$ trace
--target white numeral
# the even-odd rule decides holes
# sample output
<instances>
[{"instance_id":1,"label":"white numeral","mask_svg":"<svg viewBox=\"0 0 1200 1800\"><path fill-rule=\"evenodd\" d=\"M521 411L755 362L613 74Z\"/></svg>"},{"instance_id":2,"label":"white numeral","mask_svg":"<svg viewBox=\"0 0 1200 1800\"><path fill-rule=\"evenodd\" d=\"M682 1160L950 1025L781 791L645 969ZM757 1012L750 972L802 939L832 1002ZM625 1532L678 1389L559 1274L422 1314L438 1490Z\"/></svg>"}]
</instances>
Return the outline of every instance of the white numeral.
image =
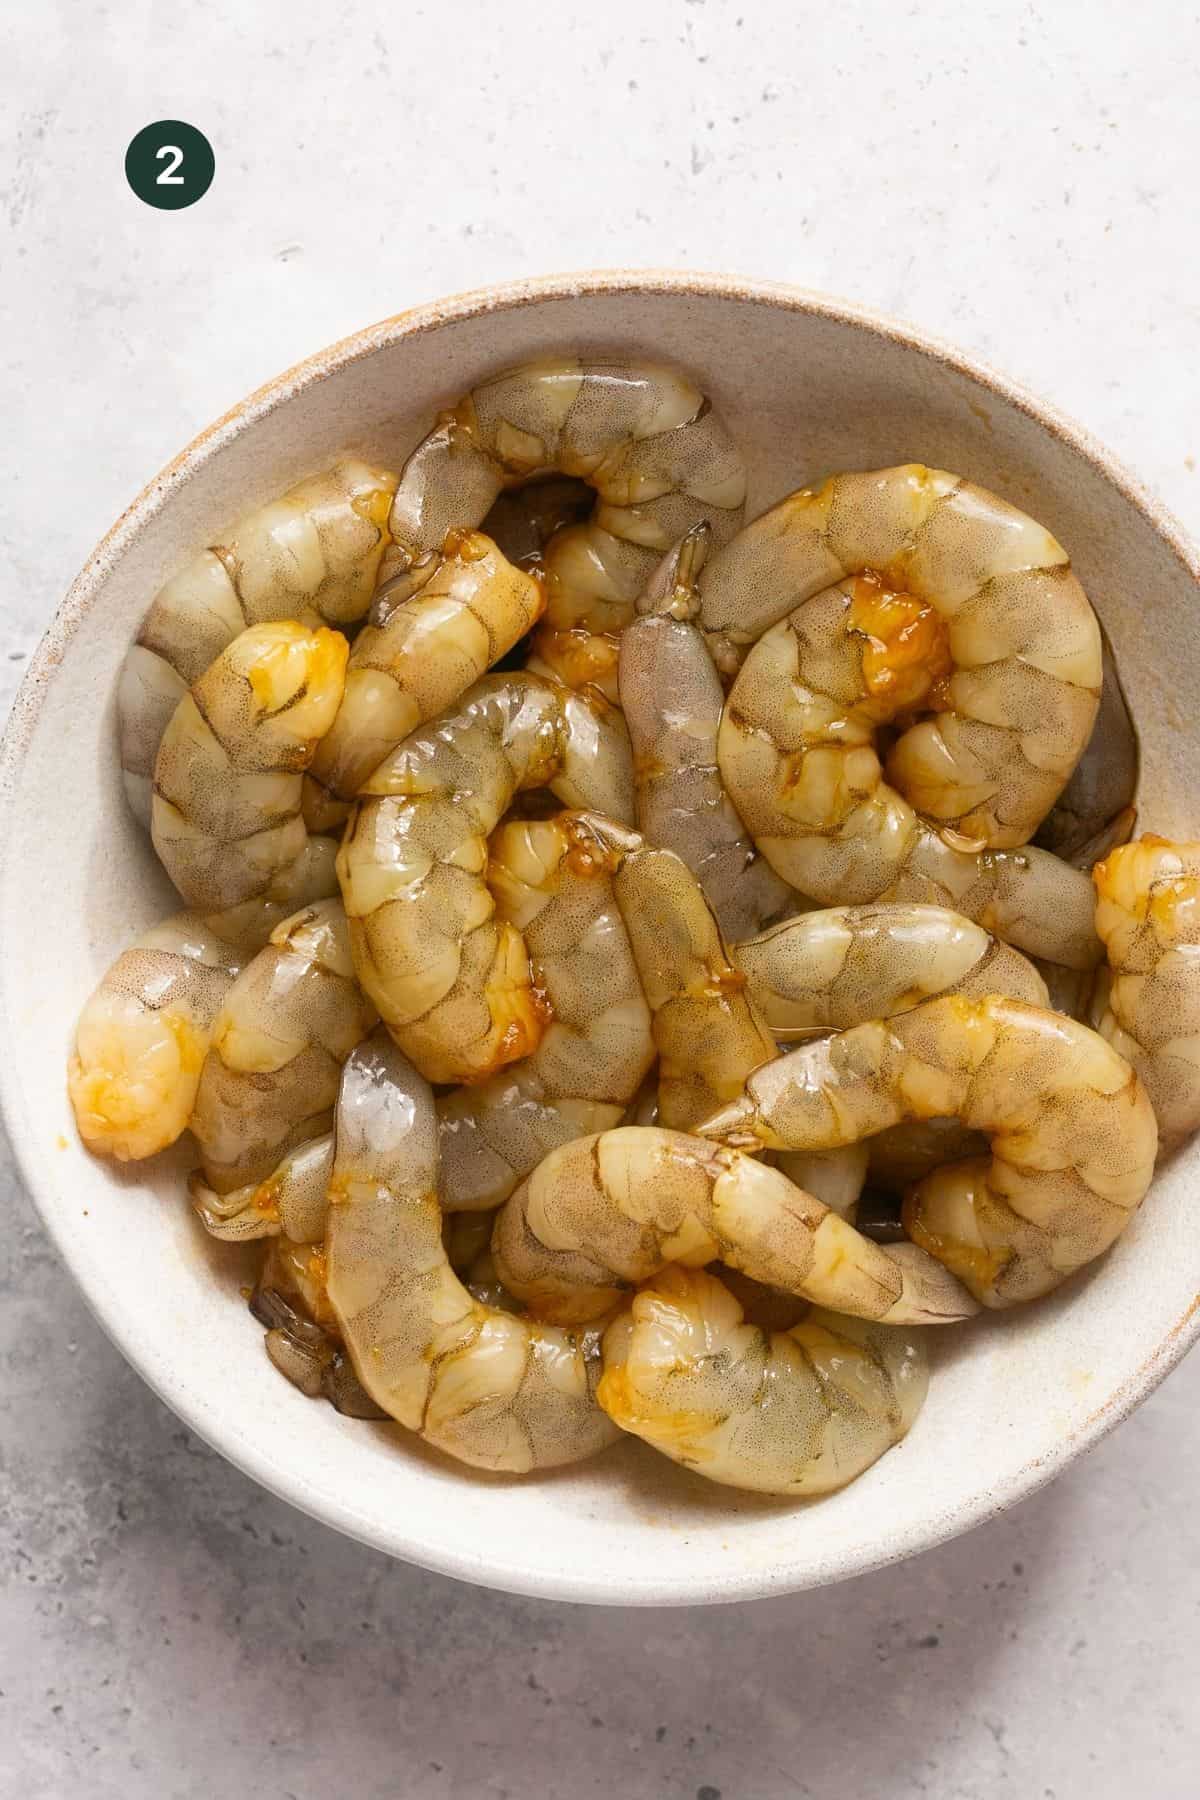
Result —
<instances>
[{"instance_id":1,"label":"white numeral","mask_svg":"<svg viewBox=\"0 0 1200 1800\"><path fill-rule=\"evenodd\" d=\"M179 147L172 145L163 145L156 151L156 159L173 158L169 164L156 178L155 185L185 185L184 177L176 172L182 164L183 154Z\"/></svg>"}]
</instances>

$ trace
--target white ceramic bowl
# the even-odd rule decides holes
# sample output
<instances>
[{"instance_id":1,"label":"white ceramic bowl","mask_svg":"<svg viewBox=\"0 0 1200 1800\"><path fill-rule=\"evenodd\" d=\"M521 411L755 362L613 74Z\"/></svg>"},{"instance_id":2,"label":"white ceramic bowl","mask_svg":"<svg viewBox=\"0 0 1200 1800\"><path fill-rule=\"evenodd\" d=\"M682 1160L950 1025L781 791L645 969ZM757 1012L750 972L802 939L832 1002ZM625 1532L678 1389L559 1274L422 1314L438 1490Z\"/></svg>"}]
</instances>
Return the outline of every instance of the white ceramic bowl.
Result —
<instances>
[{"instance_id":1,"label":"white ceramic bowl","mask_svg":"<svg viewBox=\"0 0 1200 1800\"><path fill-rule=\"evenodd\" d=\"M19 695L0 761L0 1059L6 1116L25 1177L51 1234L106 1330L153 1388L195 1431L261 1483L317 1517L390 1553L475 1582L564 1599L627 1603L722 1602L834 1581L933 1545L1030 1493L1126 1416L1181 1356L1200 1329L1200 1240L1193 1209L1199 1145L1159 1175L1141 1213L1109 1258L1046 1303L938 1336L930 1398L909 1439L842 1494L808 1505L767 1501L708 1485L633 1441L586 1465L539 1479L484 1478L425 1450L399 1430L349 1421L291 1389L271 1368L238 1288L247 1272L235 1254L208 1241L181 1198L182 1146L167 1166L119 1171L81 1151L67 1104L63 1069L79 1005L117 949L172 904L147 842L126 811L117 770L113 698L118 667L145 605L165 575L240 513L348 447L388 461L403 457L435 412L487 370L554 347L649 352L695 369L750 457L752 515L791 488L831 470L916 460L955 469L1029 509L1062 539L1113 640L1143 741L1142 825L1188 836L1200 829L1200 659L1182 652L1194 642L1197 564L1172 525L1100 448L1043 406L950 350L860 312L781 287L693 275L620 272L496 288L404 314L347 340L265 387L202 435L148 486L95 551L48 631Z\"/></svg>"}]
</instances>

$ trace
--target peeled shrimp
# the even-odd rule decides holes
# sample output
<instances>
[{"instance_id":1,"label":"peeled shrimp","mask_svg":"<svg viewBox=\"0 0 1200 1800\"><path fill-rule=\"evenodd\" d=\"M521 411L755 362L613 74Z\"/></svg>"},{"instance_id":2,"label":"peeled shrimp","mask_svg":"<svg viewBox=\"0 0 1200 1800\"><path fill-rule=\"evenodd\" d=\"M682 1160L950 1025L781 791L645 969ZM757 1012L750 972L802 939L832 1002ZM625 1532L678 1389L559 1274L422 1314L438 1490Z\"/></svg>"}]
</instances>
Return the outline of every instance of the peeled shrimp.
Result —
<instances>
[{"instance_id":1,"label":"peeled shrimp","mask_svg":"<svg viewBox=\"0 0 1200 1800\"><path fill-rule=\"evenodd\" d=\"M190 906L208 911L229 908L261 896L269 899L295 882L297 869L311 853L301 810L303 773L322 735L330 728L341 700L348 647L340 632L281 621L249 628L227 647L180 701L164 733L155 766L152 831L155 848L171 879Z\"/></svg>"},{"instance_id":2,"label":"peeled shrimp","mask_svg":"<svg viewBox=\"0 0 1200 1800\"><path fill-rule=\"evenodd\" d=\"M497 917L487 882L487 840L519 790L547 785L567 804L627 822L633 813L629 743L619 712L533 675L514 673L484 678L451 710L415 731L368 779L352 814L337 862L358 976L396 1040L430 1081L449 1083L480 1079L533 1052L545 1027L544 1005L532 981L527 950L517 927Z\"/></svg>"},{"instance_id":3,"label":"peeled shrimp","mask_svg":"<svg viewBox=\"0 0 1200 1800\"><path fill-rule=\"evenodd\" d=\"M671 1265L637 1293L630 1309L609 1326L603 1339L604 1373L596 1393L601 1405L620 1426L701 1475L725 1485L777 1494L810 1496L832 1492L855 1479L907 1433L926 1395L928 1376L926 1358L911 1333L817 1310L787 1332L767 1332L745 1322L741 1304L721 1281L702 1271Z\"/></svg>"},{"instance_id":4,"label":"peeled shrimp","mask_svg":"<svg viewBox=\"0 0 1200 1800\"><path fill-rule=\"evenodd\" d=\"M889 898L945 902L1033 954L1078 968L1099 960L1086 879L1042 850L1022 848L1065 784L1088 739L1100 697L1101 651L1098 624L1060 546L1044 529L991 494L944 472L910 467L833 477L817 490L801 490L749 527L701 573L706 628L746 643L762 631L730 692L719 733L718 760L726 788L759 848L784 880L826 904ZM874 745L877 728L894 721L903 729L887 757L887 781ZM910 724L914 711L935 713Z\"/></svg>"},{"instance_id":5,"label":"peeled shrimp","mask_svg":"<svg viewBox=\"0 0 1200 1800\"><path fill-rule=\"evenodd\" d=\"M1154 1165L1158 1133L1148 1096L1127 1062L1095 1032L1050 1010L995 996L970 998L957 994L930 1000L890 1020L865 1023L787 1054L750 1075L745 1094L701 1125L700 1134L738 1146L824 1148L859 1140L903 1120L953 1116L991 1139L991 1156L943 1166L921 1181L907 1196L902 1217L909 1236L943 1262L985 1306L1001 1307L1042 1295L1109 1247L1128 1223L1147 1189Z\"/></svg>"},{"instance_id":6,"label":"peeled shrimp","mask_svg":"<svg viewBox=\"0 0 1200 1800\"><path fill-rule=\"evenodd\" d=\"M583 478L597 493L592 519L557 533L545 550L548 614L537 645L546 662L567 685L598 684L614 697L616 635L633 615L633 604L656 558L695 523L705 519L723 544L740 526L746 486L743 462L709 401L686 375L652 364L548 358L488 377L445 414L405 464L389 519L393 544L384 575L404 570L439 545L448 529L479 526L501 490L549 470Z\"/></svg>"},{"instance_id":7,"label":"peeled shrimp","mask_svg":"<svg viewBox=\"0 0 1200 1800\"><path fill-rule=\"evenodd\" d=\"M202 1171L192 1177L190 1191L201 1217L223 1237L269 1235L271 1227L303 1216L313 1224L286 1234L316 1238L320 1228L322 1154L315 1146L307 1157L293 1154L329 1133L344 1059L375 1024L374 1013L355 983L343 908L332 899L306 908L275 930L268 945L233 982L215 1021L192 1112L191 1127L202 1154Z\"/></svg>"},{"instance_id":8,"label":"peeled shrimp","mask_svg":"<svg viewBox=\"0 0 1200 1800\"><path fill-rule=\"evenodd\" d=\"M727 938L743 938L801 907L801 898L756 850L726 792L717 765L717 741L724 700L721 682L696 619L700 604L695 582L706 553L709 527L696 526L657 567L637 604L639 616L620 635L619 695L632 743L638 826L652 846L675 852L696 876Z\"/></svg>"},{"instance_id":9,"label":"peeled shrimp","mask_svg":"<svg viewBox=\"0 0 1200 1800\"><path fill-rule=\"evenodd\" d=\"M337 626L355 622L368 611L387 537L386 521L396 483L395 476L348 458L322 474L310 477L241 520L227 540L199 553L158 591L123 665L118 690L121 760L130 806L144 825L150 825L152 778L161 737L178 703L212 663L248 625L296 617Z\"/></svg>"},{"instance_id":10,"label":"peeled shrimp","mask_svg":"<svg viewBox=\"0 0 1200 1800\"><path fill-rule=\"evenodd\" d=\"M551 820L506 822L490 837L488 880L499 918L523 934L535 989L544 996L551 1020L530 1057L480 1083L462 1087L439 1100L441 1200L445 1209L495 1208L550 1150L570 1139L618 1124L655 1058L649 1011L613 890L613 873L629 849L641 843L635 834L593 814L566 812Z\"/></svg>"},{"instance_id":11,"label":"peeled shrimp","mask_svg":"<svg viewBox=\"0 0 1200 1800\"><path fill-rule=\"evenodd\" d=\"M532 627L544 608L543 588L531 576L511 566L489 538L474 531L449 534L438 559L421 569L422 584L380 624L369 624L358 633L350 653L343 699L330 729L320 743L307 775L306 815L311 829L324 829L343 820L345 808L337 805L354 797L365 779L413 729L447 708Z\"/></svg>"},{"instance_id":12,"label":"peeled shrimp","mask_svg":"<svg viewBox=\"0 0 1200 1800\"><path fill-rule=\"evenodd\" d=\"M386 1413L442 1450L474 1466L520 1473L583 1459L616 1439L617 1429L595 1404L594 1391L599 1374L599 1332L573 1333L537 1324L480 1303L466 1290L447 1260L437 1199L438 1125L431 1088L381 1031L355 1051L346 1064L337 1112L337 1147L327 1235L327 1291L361 1384Z\"/></svg>"},{"instance_id":13,"label":"peeled shrimp","mask_svg":"<svg viewBox=\"0 0 1200 1800\"><path fill-rule=\"evenodd\" d=\"M902 1324L943 1322L967 1316L976 1309L964 1289L928 1256L908 1245L903 1256L886 1253L771 1166L686 1134L652 1127L622 1127L580 1139L549 1154L498 1214L491 1248L500 1281L538 1316L570 1324L590 1321L614 1309L630 1286L650 1279L671 1261L696 1267L718 1259L759 1281L856 1316Z\"/></svg>"},{"instance_id":14,"label":"peeled shrimp","mask_svg":"<svg viewBox=\"0 0 1200 1800\"><path fill-rule=\"evenodd\" d=\"M1175 844L1152 834L1112 851L1092 872L1097 892L1097 927L1108 956L1107 980L1102 977L1093 1016L1100 1033L1136 1068L1153 1104L1165 1148L1200 1126L1200 843Z\"/></svg>"}]
</instances>

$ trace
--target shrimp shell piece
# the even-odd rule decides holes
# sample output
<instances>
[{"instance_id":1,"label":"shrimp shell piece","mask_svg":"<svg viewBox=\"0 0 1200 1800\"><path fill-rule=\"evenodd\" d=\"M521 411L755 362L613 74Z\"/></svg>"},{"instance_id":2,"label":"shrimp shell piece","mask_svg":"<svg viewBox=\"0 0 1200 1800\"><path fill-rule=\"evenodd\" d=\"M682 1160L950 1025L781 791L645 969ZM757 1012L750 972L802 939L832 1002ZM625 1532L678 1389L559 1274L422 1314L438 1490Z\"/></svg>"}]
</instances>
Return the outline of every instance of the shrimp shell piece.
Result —
<instances>
[{"instance_id":1,"label":"shrimp shell piece","mask_svg":"<svg viewBox=\"0 0 1200 1800\"><path fill-rule=\"evenodd\" d=\"M619 695L632 743L638 826L652 846L675 852L696 876L724 934L735 939L749 936L771 921L798 911L802 899L755 849L724 786L717 763L717 741L725 694L696 619L700 606L695 581L707 553L709 526L696 526L659 564L638 602L638 617L620 637Z\"/></svg>"},{"instance_id":2,"label":"shrimp shell piece","mask_svg":"<svg viewBox=\"0 0 1200 1800\"><path fill-rule=\"evenodd\" d=\"M619 1431L594 1403L594 1389L600 1373L598 1332L562 1332L479 1303L465 1288L447 1261L436 1194L438 1125L431 1088L381 1031L354 1052L347 1062L337 1112L337 1143L327 1240L327 1290L359 1379L372 1398L393 1418L457 1459L479 1467L521 1473L581 1460L616 1440Z\"/></svg>"},{"instance_id":3,"label":"shrimp shell piece","mask_svg":"<svg viewBox=\"0 0 1200 1800\"><path fill-rule=\"evenodd\" d=\"M144 1159L174 1143L188 1125L214 1022L242 960L240 952L225 942L198 916L184 912L151 927L109 967L81 1012L68 1073L68 1089L81 1137L91 1151L123 1161Z\"/></svg>"},{"instance_id":4,"label":"shrimp shell piece","mask_svg":"<svg viewBox=\"0 0 1200 1800\"><path fill-rule=\"evenodd\" d=\"M343 698L332 726L319 745L308 773L309 789L318 791L319 800L307 802L310 828L340 817L335 802L352 800L367 777L415 727L443 712L534 625L544 609L543 585L509 563L491 540L475 530L449 534L423 585L380 624L368 624L359 633L350 652Z\"/></svg>"},{"instance_id":5,"label":"shrimp shell piece","mask_svg":"<svg viewBox=\"0 0 1200 1800\"><path fill-rule=\"evenodd\" d=\"M130 807L143 825L150 826L153 771L161 737L180 699L248 625L304 616L331 625L351 624L367 612L388 535L386 522L397 477L354 459L344 459L323 473L305 478L282 496L243 518L225 542L199 553L164 585L152 602L122 668L117 692L122 769Z\"/></svg>"},{"instance_id":6,"label":"shrimp shell piece","mask_svg":"<svg viewBox=\"0 0 1200 1800\"><path fill-rule=\"evenodd\" d=\"M1092 871L1097 895L1097 927L1107 952L1108 976L1094 1002L1093 1018L1102 1036L1133 1065L1146 1088L1157 1117L1164 1148L1170 1148L1200 1125L1200 843L1177 843L1149 834L1114 850Z\"/></svg>"},{"instance_id":7,"label":"shrimp shell piece","mask_svg":"<svg viewBox=\"0 0 1200 1800\"><path fill-rule=\"evenodd\" d=\"M655 1059L650 1015L614 892L613 874L630 848L641 844L637 835L594 814L566 812L551 820L504 823L489 841L489 884L500 917L523 934L536 990L545 995L551 1022L525 1062L439 1099L440 1195L444 1210L497 1207L551 1148L619 1122Z\"/></svg>"},{"instance_id":8,"label":"shrimp shell piece","mask_svg":"<svg viewBox=\"0 0 1200 1800\"><path fill-rule=\"evenodd\" d=\"M257 1207L272 1223L280 1215L280 1190L289 1171L281 1166L295 1149L329 1132L344 1060L375 1024L375 1014L355 984L344 910L332 899L304 909L275 930L267 947L243 970L228 992L213 1029L212 1042L201 1074L190 1126L202 1153L203 1177L192 1182L193 1200L215 1213L213 1198L249 1189L260 1192L262 1203L247 1196L241 1205Z\"/></svg>"},{"instance_id":9,"label":"shrimp shell piece","mask_svg":"<svg viewBox=\"0 0 1200 1800\"><path fill-rule=\"evenodd\" d=\"M697 1267L717 1259L762 1283L856 1316L896 1323L951 1322L976 1310L965 1290L927 1254L899 1259L864 1238L851 1226L776 1170L745 1155L675 1131L651 1127L618 1127L552 1151L499 1211L492 1241L493 1258L502 1284L540 1317L574 1325L610 1313L630 1287L653 1278L668 1262Z\"/></svg>"},{"instance_id":10,"label":"shrimp shell piece","mask_svg":"<svg viewBox=\"0 0 1200 1800\"><path fill-rule=\"evenodd\" d=\"M868 1022L791 1052L750 1076L745 1095L699 1126L700 1135L740 1145L821 1148L857 1141L903 1120L952 1116L991 1139L991 1156L943 1166L918 1184L907 1197L902 1218L911 1239L945 1264L986 1307L1002 1307L1043 1295L1115 1242L1142 1200L1153 1172L1158 1133L1148 1095L1127 1062L1098 1034L1060 1014L999 996L970 998L956 994L930 1000L890 1020Z\"/></svg>"},{"instance_id":11,"label":"shrimp shell piece","mask_svg":"<svg viewBox=\"0 0 1200 1800\"><path fill-rule=\"evenodd\" d=\"M743 1308L723 1283L702 1271L668 1266L634 1297L631 1308L609 1326L603 1340L604 1372L596 1397L622 1428L713 1482L772 1494L810 1496L833 1492L857 1478L908 1432L924 1400L929 1377L925 1355L912 1333L815 1310L787 1332L763 1330L744 1322Z\"/></svg>"},{"instance_id":12,"label":"shrimp shell piece","mask_svg":"<svg viewBox=\"0 0 1200 1800\"><path fill-rule=\"evenodd\" d=\"M151 827L154 846L169 876L189 905L207 911L225 910L260 896L270 897L297 879L297 866L308 854L308 836L301 814L302 776L340 704L349 646L338 632L281 621L248 628L227 647L179 703L164 733L156 763Z\"/></svg>"},{"instance_id":13,"label":"shrimp shell piece","mask_svg":"<svg viewBox=\"0 0 1200 1800\"><path fill-rule=\"evenodd\" d=\"M327 1191L333 1168L333 1138L331 1132L301 1143L286 1154L264 1181L249 1183L222 1195L207 1185L198 1170L189 1177L188 1189L193 1206L209 1235L226 1242L240 1242L281 1235L296 1244L319 1244L326 1235Z\"/></svg>"},{"instance_id":14,"label":"shrimp shell piece","mask_svg":"<svg viewBox=\"0 0 1200 1800\"><path fill-rule=\"evenodd\" d=\"M370 776L351 816L337 862L358 976L396 1040L429 1080L448 1084L481 1079L533 1052L546 1023L521 934L510 922L498 919L487 881L487 840L519 790L547 785L567 804L625 822L632 816L632 770L623 720L607 705L522 672L484 678L453 709L418 729Z\"/></svg>"}]
</instances>

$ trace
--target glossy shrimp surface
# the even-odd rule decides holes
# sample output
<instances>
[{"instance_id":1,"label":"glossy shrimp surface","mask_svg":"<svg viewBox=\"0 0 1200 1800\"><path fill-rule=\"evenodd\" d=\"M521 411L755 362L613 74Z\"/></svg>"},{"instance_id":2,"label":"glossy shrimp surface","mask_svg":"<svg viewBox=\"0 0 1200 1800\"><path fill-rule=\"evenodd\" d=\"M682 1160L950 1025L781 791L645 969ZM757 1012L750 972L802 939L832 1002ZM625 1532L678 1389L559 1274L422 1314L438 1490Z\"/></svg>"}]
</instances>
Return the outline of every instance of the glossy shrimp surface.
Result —
<instances>
[{"instance_id":1,"label":"glossy shrimp surface","mask_svg":"<svg viewBox=\"0 0 1200 1800\"><path fill-rule=\"evenodd\" d=\"M866 1023L786 1054L749 1077L746 1094L699 1127L701 1134L729 1144L821 1149L859 1140L904 1120L953 1117L990 1138L991 1156L941 1166L909 1192L902 1215L910 1238L940 1260L986 1306L1002 1307L1046 1293L1114 1243L1140 1204L1153 1172L1158 1135L1150 1099L1128 1063L1098 1034L1068 1018L1025 1003L993 996L972 999L958 994L930 1000L890 1020Z\"/></svg>"},{"instance_id":2,"label":"glossy shrimp surface","mask_svg":"<svg viewBox=\"0 0 1200 1800\"><path fill-rule=\"evenodd\" d=\"M613 698L617 635L632 616L635 599L655 561L694 524L706 520L720 543L726 542L741 524L745 493L744 464L718 415L689 376L657 364L548 358L488 377L445 414L405 464L392 508L387 572L405 569L440 544L447 529L479 526L501 490L548 471L584 479L598 497L591 519L558 532L546 547L547 617L537 645L546 664L569 685L598 684Z\"/></svg>"},{"instance_id":3,"label":"glossy shrimp surface","mask_svg":"<svg viewBox=\"0 0 1200 1800\"><path fill-rule=\"evenodd\" d=\"M1094 1019L1102 1035L1135 1067L1155 1109L1164 1146L1171 1147L1200 1124L1200 843L1176 844L1152 834L1112 851L1093 871L1097 895L1097 927L1106 949L1108 968L1094 1005Z\"/></svg>"},{"instance_id":4,"label":"glossy shrimp surface","mask_svg":"<svg viewBox=\"0 0 1200 1800\"><path fill-rule=\"evenodd\" d=\"M638 616L620 635L619 695L632 743L638 826L652 846L676 853L698 879L723 932L730 938L744 938L798 909L802 900L756 849L724 787L717 760L717 741L725 696L697 618L700 603L695 581L707 550L708 527L696 527L662 560L637 604Z\"/></svg>"},{"instance_id":5,"label":"glossy shrimp surface","mask_svg":"<svg viewBox=\"0 0 1200 1800\"><path fill-rule=\"evenodd\" d=\"M339 853L338 867L358 976L397 1041L430 1081L445 1083L478 1080L532 1053L546 1025L544 1002L533 984L527 949L516 925L498 918L487 880L487 839L521 790L548 785L563 802L627 823L632 818L632 782L628 738L619 715L597 696L596 702L533 675L515 673L484 678L454 708L414 732L365 782Z\"/></svg>"},{"instance_id":6,"label":"glossy shrimp surface","mask_svg":"<svg viewBox=\"0 0 1200 1800\"><path fill-rule=\"evenodd\" d=\"M386 1413L442 1450L480 1468L519 1473L582 1460L616 1439L618 1430L594 1402L599 1370L599 1332L567 1332L521 1318L475 1299L452 1269L444 1243L437 1195L438 1123L431 1088L386 1036L380 1032L353 1053L346 1065L337 1111L336 1152L326 1241L328 1294L362 1386Z\"/></svg>"},{"instance_id":7,"label":"glossy shrimp surface","mask_svg":"<svg viewBox=\"0 0 1200 1800\"><path fill-rule=\"evenodd\" d=\"M635 1434L676 1461L717 1483L779 1495L811 1496L833 1492L858 1477L906 1434L924 1401L928 1380L926 1357L911 1331L814 1310L788 1331L766 1331L746 1322L741 1305L727 1287L710 1273L675 1265L666 1268L636 1294L629 1309L608 1327L603 1340L604 1368L597 1399L623 1430Z\"/></svg>"},{"instance_id":8,"label":"glossy shrimp surface","mask_svg":"<svg viewBox=\"0 0 1200 1800\"><path fill-rule=\"evenodd\" d=\"M355 459L344 459L327 471L307 478L241 520L225 540L199 553L164 585L152 602L123 666L118 689L121 760L130 807L148 828L155 761L162 735L180 700L231 642L250 625L294 618L341 627L362 618L370 604L388 535L386 523L397 478Z\"/></svg>"},{"instance_id":9,"label":"glossy shrimp surface","mask_svg":"<svg viewBox=\"0 0 1200 1800\"><path fill-rule=\"evenodd\" d=\"M303 774L341 701L348 647L340 632L283 621L248 628L221 653L177 706L164 733L155 765L152 828L154 846L169 876L190 906L207 911L230 908L294 885L298 869L310 855L308 834L301 814Z\"/></svg>"},{"instance_id":10,"label":"glossy shrimp surface","mask_svg":"<svg viewBox=\"0 0 1200 1800\"><path fill-rule=\"evenodd\" d=\"M703 616L709 629L748 641L764 628L730 691L717 744L726 788L756 843L783 879L826 904L895 898L948 903L1029 951L1075 967L1098 960L1086 879L1044 851L1023 848L1065 784L1088 740L1102 687L1100 629L1062 549L1041 526L985 491L941 471L912 466L838 477L792 496L741 534L702 574ZM875 736L884 725L899 730L883 771Z\"/></svg>"},{"instance_id":11,"label":"glossy shrimp surface","mask_svg":"<svg viewBox=\"0 0 1200 1800\"><path fill-rule=\"evenodd\" d=\"M899 1260L867 1240L818 1200L794 1186L782 1173L747 1155L663 1128L623 1126L552 1151L500 1211L491 1244L499 1280L539 1316L567 1323L587 1322L613 1310L631 1286L650 1279L671 1262L697 1267L718 1259L758 1281L852 1315L895 1323L950 1322L976 1310L965 1289L930 1257L916 1250Z\"/></svg>"},{"instance_id":12,"label":"glossy shrimp surface","mask_svg":"<svg viewBox=\"0 0 1200 1800\"><path fill-rule=\"evenodd\" d=\"M489 884L500 918L522 933L536 990L544 996L550 1023L529 1057L485 1081L460 1088L438 1100L441 1202L446 1209L492 1208L500 1204L550 1150L574 1138L618 1124L656 1057L649 1011L614 891L614 873L640 838L612 822L588 813L566 812L553 819L502 823L489 842Z\"/></svg>"}]
</instances>

